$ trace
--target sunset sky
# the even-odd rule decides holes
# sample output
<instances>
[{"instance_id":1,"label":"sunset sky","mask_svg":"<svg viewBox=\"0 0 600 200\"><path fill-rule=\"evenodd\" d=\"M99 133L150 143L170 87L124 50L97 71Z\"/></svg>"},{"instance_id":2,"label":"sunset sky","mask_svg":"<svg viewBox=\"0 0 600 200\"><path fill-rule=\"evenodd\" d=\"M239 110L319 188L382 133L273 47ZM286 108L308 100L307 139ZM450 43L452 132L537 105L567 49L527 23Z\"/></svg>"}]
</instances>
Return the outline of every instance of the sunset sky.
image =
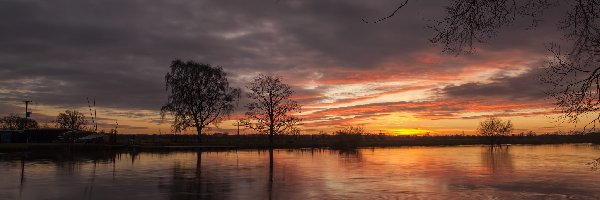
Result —
<instances>
[{"instance_id":1,"label":"sunset sky","mask_svg":"<svg viewBox=\"0 0 600 200\"><path fill-rule=\"evenodd\" d=\"M222 66L234 86L243 88L255 76L261 73L281 76L295 91L294 98L302 104L303 133L329 132L348 126L363 126L368 132L395 134L474 134L480 120L492 116L513 120L516 133L530 131L542 133L573 130L575 125L555 122L558 116L551 102L544 93L548 87L540 82L549 54L547 47L550 42L561 42L562 34L556 26L563 14L560 7L549 10L536 28L531 27L531 19L517 20L514 25L501 29L497 36L476 47L474 54L452 55L442 53L442 47L430 44L429 40L435 33L426 27L443 16L445 1L411 1L393 17L380 23L364 23L361 19L371 22L392 12L399 2L388 0L373 1L273 0L259 1L237 0L206 1L198 0L161 0L153 1L131 0L51 0L2 0L0 4L0 108L0 116L24 112L23 100L31 100L32 118L40 122L48 122L65 109L75 109L89 116L86 97L96 100L100 129L110 130L118 120L120 133L171 133L169 121L160 119L159 109L168 100L163 78L173 59L191 60ZM209 131L234 133L234 120L242 116L248 99L243 98L230 120ZM243 133L254 133L244 128Z\"/></svg>"}]
</instances>

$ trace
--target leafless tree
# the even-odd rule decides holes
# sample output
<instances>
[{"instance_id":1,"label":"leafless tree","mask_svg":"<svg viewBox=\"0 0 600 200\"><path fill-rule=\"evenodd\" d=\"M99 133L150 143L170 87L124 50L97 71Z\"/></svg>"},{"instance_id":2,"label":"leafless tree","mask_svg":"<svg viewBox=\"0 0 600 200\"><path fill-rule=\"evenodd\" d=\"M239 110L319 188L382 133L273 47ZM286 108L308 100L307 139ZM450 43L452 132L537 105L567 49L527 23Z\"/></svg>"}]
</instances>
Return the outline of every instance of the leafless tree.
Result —
<instances>
[{"instance_id":1,"label":"leafless tree","mask_svg":"<svg viewBox=\"0 0 600 200\"><path fill-rule=\"evenodd\" d=\"M557 28L564 32L563 47L556 44L550 44L549 51L553 56L546 68L547 72L541 81L551 86L547 92L554 101L557 109L563 113L560 119L577 124L582 119L592 119L584 126L584 131L588 130L592 131L596 129L596 124L600 123L600 105L600 87L599 83L600 71L600 0L572 0L568 1L552 0L450 0L445 8L445 15L442 19L432 20L434 23L428 26L436 33L430 40L433 44L443 45L443 51L452 54L473 53L475 43L484 42L498 34L501 29L513 23L517 19L526 18L531 19L533 28L542 18L543 12L555 6L566 8L566 12ZM395 13L399 9L406 6L407 2L400 2Z\"/></svg>"},{"instance_id":2,"label":"leafless tree","mask_svg":"<svg viewBox=\"0 0 600 200\"><path fill-rule=\"evenodd\" d=\"M0 120L0 130L20 130L32 128L38 128L38 124L35 120L28 118L27 119L19 116L16 114L12 113L7 116L1 117Z\"/></svg>"},{"instance_id":3,"label":"leafless tree","mask_svg":"<svg viewBox=\"0 0 600 200\"><path fill-rule=\"evenodd\" d=\"M435 31L435 35L430 40L432 43L442 45L443 51L451 54L472 53L474 50L474 43L481 43L493 37L503 28L511 24L516 19L526 17L532 20L532 26L536 25L542 12L546 9L554 5L559 1L553 0L471 0L467 1L461 0L451 0L446 8L446 14L444 18L440 20L432 20L435 22L427 27Z\"/></svg>"},{"instance_id":4,"label":"leafless tree","mask_svg":"<svg viewBox=\"0 0 600 200\"><path fill-rule=\"evenodd\" d=\"M581 119L586 120L583 131L595 131L600 119L600 84L600 1L582 0L576 3L574 7L560 25L565 32L566 39L573 42L572 46L566 50L561 49L561 45L551 44L549 49L553 56L548 66L546 76L542 78L542 81L552 86L548 93L554 100L557 109L563 113L560 119L577 124Z\"/></svg>"},{"instance_id":5,"label":"leafless tree","mask_svg":"<svg viewBox=\"0 0 600 200\"><path fill-rule=\"evenodd\" d=\"M403 3L402 3L398 6L396 8L392 13L385 17L379 19L375 21L372 22L374 23L378 23L388 19L392 17L402 8L407 5L408 1L409 0L404 0ZM363 18L362 21L366 23L368 23L370 22Z\"/></svg>"},{"instance_id":6,"label":"leafless tree","mask_svg":"<svg viewBox=\"0 0 600 200\"><path fill-rule=\"evenodd\" d=\"M272 146L273 142L273 136L276 134L284 134L299 131L296 127L299 123L301 119L291 114L301 110L301 106L295 101L291 99L293 92L290 86L282 82L280 77L266 75L259 75L249 84L248 89L251 91L246 94L253 101L247 105L246 119L244 123L246 126L258 131L269 135L269 141Z\"/></svg>"},{"instance_id":7,"label":"leafless tree","mask_svg":"<svg viewBox=\"0 0 600 200\"><path fill-rule=\"evenodd\" d=\"M234 103L239 95L241 89L230 87L227 79L227 75L220 66L214 67L208 64L202 64L192 61L184 62L180 60L174 60L170 67L171 71L167 73L165 77L166 85L166 90L170 92L167 103L161 109L161 116L164 118L167 113L174 117L173 127L174 131L179 132L185 130L190 127L195 127L198 135L198 143L201 139L202 131L211 124L216 125L232 112L234 108Z\"/></svg>"},{"instance_id":8,"label":"leafless tree","mask_svg":"<svg viewBox=\"0 0 600 200\"><path fill-rule=\"evenodd\" d=\"M484 120L479 123L477 130L480 135L489 138L491 147L492 146L501 144L500 138L508 135L513 131L513 126L510 120L504 121L498 118L492 117Z\"/></svg>"},{"instance_id":9,"label":"leafless tree","mask_svg":"<svg viewBox=\"0 0 600 200\"><path fill-rule=\"evenodd\" d=\"M480 43L496 35L500 29L510 24L519 18L527 17L532 20L532 26L537 25L540 17L545 10L559 4L560 0L450 0L445 8L445 16L441 19L432 19L433 24L427 26L434 31L435 35L429 40L433 43L443 45L443 51L451 54L471 53L474 49L474 43ZM389 15L373 22L377 23L393 17L402 8L407 6L409 0L405 0L398 4L390 15ZM363 19L363 22L369 22Z\"/></svg>"},{"instance_id":10,"label":"leafless tree","mask_svg":"<svg viewBox=\"0 0 600 200\"><path fill-rule=\"evenodd\" d=\"M340 149L348 150L350 149L354 149L360 146L361 145L363 136L367 135L368 134L364 128L365 127L359 126L351 126L335 131L334 133L335 139L333 144L332 145L333 148Z\"/></svg>"},{"instance_id":11,"label":"leafless tree","mask_svg":"<svg viewBox=\"0 0 600 200\"><path fill-rule=\"evenodd\" d=\"M57 117L53 122L55 123L58 128L63 128L76 130L80 130L87 124L87 120L85 118L84 114L75 110L65 110L65 112L63 113L59 113Z\"/></svg>"}]
</instances>

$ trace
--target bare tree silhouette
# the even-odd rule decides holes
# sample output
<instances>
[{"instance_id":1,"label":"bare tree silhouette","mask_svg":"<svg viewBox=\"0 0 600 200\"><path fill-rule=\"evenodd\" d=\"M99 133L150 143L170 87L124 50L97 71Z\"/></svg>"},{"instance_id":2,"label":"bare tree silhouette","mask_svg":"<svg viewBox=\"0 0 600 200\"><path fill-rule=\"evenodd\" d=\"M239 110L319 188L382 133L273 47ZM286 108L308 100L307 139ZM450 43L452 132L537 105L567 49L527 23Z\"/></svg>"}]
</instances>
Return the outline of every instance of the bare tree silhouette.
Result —
<instances>
[{"instance_id":1,"label":"bare tree silhouette","mask_svg":"<svg viewBox=\"0 0 600 200\"><path fill-rule=\"evenodd\" d=\"M0 120L0 130L20 130L32 128L38 128L38 124L35 120L28 118L20 117L19 115L12 113L7 116L1 117Z\"/></svg>"},{"instance_id":2,"label":"bare tree silhouette","mask_svg":"<svg viewBox=\"0 0 600 200\"><path fill-rule=\"evenodd\" d=\"M591 121L587 122L583 128L584 130L595 131L597 125L600 121L600 102L600 1L583 0L578 2L568 14L561 24L561 29L565 30L565 38L573 42L571 48L563 51L560 46L556 44L551 44L549 50L554 56L547 69L546 76L541 79L552 87L547 93L555 100L555 104L559 110L563 113L562 119L574 123L578 123L581 119L585 119L591 116Z\"/></svg>"},{"instance_id":3,"label":"bare tree silhouette","mask_svg":"<svg viewBox=\"0 0 600 200\"><path fill-rule=\"evenodd\" d=\"M500 29L513 23L517 18L528 17L532 20L532 26L536 26L540 16L545 9L549 8L559 2L555 0L504 0L500 1L494 0L474 0L468 1L456 0L452 0L446 8L446 16L440 20L434 20L433 24L427 27L435 31L435 36L429 40L434 44L442 45L444 52L456 54L467 53L472 53L474 50L474 42L481 43L493 37L498 33Z\"/></svg>"},{"instance_id":4,"label":"bare tree silhouette","mask_svg":"<svg viewBox=\"0 0 600 200\"><path fill-rule=\"evenodd\" d=\"M375 21L372 22L374 23L378 23L382 21L386 20L394 16L402 7L406 6L406 5L408 2L408 0L406 0L398 6L396 8L391 14L385 17L379 19ZM368 23L370 22L366 20L367 19L363 19L365 18L361 19L363 22Z\"/></svg>"},{"instance_id":5,"label":"bare tree silhouette","mask_svg":"<svg viewBox=\"0 0 600 200\"><path fill-rule=\"evenodd\" d=\"M295 126L299 124L300 120L301 119L291 114L301 110L301 106L295 101L290 99L293 92L290 86L282 82L279 77L264 75L259 75L254 80L247 88L251 91L246 94L253 101L247 105L248 110L244 122L246 126L263 133L269 134L269 140L271 147L273 144L273 136L276 134L281 134L300 131Z\"/></svg>"},{"instance_id":6,"label":"bare tree silhouette","mask_svg":"<svg viewBox=\"0 0 600 200\"><path fill-rule=\"evenodd\" d=\"M63 128L76 130L80 130L87 124L87 120L85 118L84 114L79 112L75 110L65 110L65 112L61 113L58 114L57 119L52 121L56 124L57 128Z\"/></svg>"},{"instance_id":7,"label":"bare tree silhouette","mask_svg":"<svg viewBox=\"0 0 600 200\"><path fill-rule=\"evenodd\" d=\"M513 23L516 19L527 18L532 20L531 26L535 27L542 18L543 12L555 6L566 8L566 12L557 28L564 33L563 40L567 45L550 44L549 52L554 56L547 67L545 77L541 77L542 82L551 86L547 93L553 99L557 109L564 114L559 119L574 123L578 123L581 119L591 117L590 121L584 126L584 130L594 131L600 119L600 88L600 0L574 0L570 1L546 0L451 0L445 8L445 16L441 19L431 20L435 23L427 26L436 33L430 40L431 43L443 46L443 52L457 55L474 52L475 43L481 43L497 35L501 29ZM381 20L384 20L392 16L401 8L405 7L407 2L400 2L393 14Z\"/></svg>"},{"instance_id":8,"label":"bare tree silhouette","mask_svg":"<svg viewBox=\"0 0 600 200\"><path fill-rule=\"evenodd\" d=\"M167 113L171 114L174 118L173 127L177 133L190 127L196 127L198 143L201 139L202 131L210 124L217 124L234 111L234 103L240 94L240 89L230 87L225 73L220 66L214 67L208 64L202 64L192 61L184 62L180 60L174 60L170 66L171 71L165 75L166 85L166 90L170 92L167 103L161 109L161 116L164 118Z\"/></svg>"},{"instance_id":9,"label":"bare tree silhouette","mask_svg":"<svg viewBox=\"0 0 600 200\"><path fill-rule=\"evenodd\" d=\"M491 146L497 145L501 145L500 137L508 136L513 130L513 126L510 120L504 121L498 118L492 117L480 122L479 126L477 129L479 134L488 138Z\"/></svg>"}]
</instances>

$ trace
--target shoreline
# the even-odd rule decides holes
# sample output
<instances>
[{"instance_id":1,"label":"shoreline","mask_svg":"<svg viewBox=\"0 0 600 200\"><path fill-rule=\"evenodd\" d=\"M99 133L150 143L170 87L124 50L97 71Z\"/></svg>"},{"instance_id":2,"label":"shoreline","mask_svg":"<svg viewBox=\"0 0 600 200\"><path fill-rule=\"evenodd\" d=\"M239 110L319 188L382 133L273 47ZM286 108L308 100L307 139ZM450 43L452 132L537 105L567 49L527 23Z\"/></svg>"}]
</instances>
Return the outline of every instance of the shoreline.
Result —
<instances>
[{"instance_id":1,"label":"shoreline","mask_svg":"<svg viewBox=\"0 0 600 200\"><path fill-rule=\"evenodd\" d=\"M262 150L271 148L265 135L216 137L212 136L204 136L201 144L194 142L194 136L184 135L171 136L133 135L121 135L117 144L93 144L71 143L0 143L0 152L25 152L48 151L67 151L71 152L86 151L136 151L147 152L191 151L218 151L243 149L244 150ZM278 136L274 141L273 149L338 149L343 150L347 149L368 148L403 147L428 146L442 146L489 145L489 138L478 136L382 136L374 135L352 136L327 136L303 135L301 136ZM552 144L578 144L585 143L600 144L598 136L584 135L540 135L538 136L509 136L500 138L503 145L529 145Z\"/></svg>"}]
</instances>

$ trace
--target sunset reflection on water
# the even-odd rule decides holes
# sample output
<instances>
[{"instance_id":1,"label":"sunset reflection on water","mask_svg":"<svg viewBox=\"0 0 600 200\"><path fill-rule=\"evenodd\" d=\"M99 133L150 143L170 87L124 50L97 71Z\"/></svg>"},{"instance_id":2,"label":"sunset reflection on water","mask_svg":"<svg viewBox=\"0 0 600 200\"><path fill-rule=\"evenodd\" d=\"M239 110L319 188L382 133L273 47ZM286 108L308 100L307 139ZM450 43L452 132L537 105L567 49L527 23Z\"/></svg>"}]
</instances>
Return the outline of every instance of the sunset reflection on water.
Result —
<instances>
[{"instance_id":1,"label":"sunset reflection on water","mask_svg":"<svg viewBox=\"0 0 600 200\"><path fill-rule=\"evenodd\" d=\"M366 199L379 198L464 199L498 198L503 199L546 198L600 199L600 173L591 169L586 164L600 156L600 147L584 144L562 145L513 146L496 149L481 146L441 147L372 148L345 151L314 149L290 150L273 150L273 177L269 174L269 150L247 150L216 152L127 153L106 152L91 154L58 155L54 154L0 154L0 197L8 199L270 199Z\"/></svg>"}]
</instances>

